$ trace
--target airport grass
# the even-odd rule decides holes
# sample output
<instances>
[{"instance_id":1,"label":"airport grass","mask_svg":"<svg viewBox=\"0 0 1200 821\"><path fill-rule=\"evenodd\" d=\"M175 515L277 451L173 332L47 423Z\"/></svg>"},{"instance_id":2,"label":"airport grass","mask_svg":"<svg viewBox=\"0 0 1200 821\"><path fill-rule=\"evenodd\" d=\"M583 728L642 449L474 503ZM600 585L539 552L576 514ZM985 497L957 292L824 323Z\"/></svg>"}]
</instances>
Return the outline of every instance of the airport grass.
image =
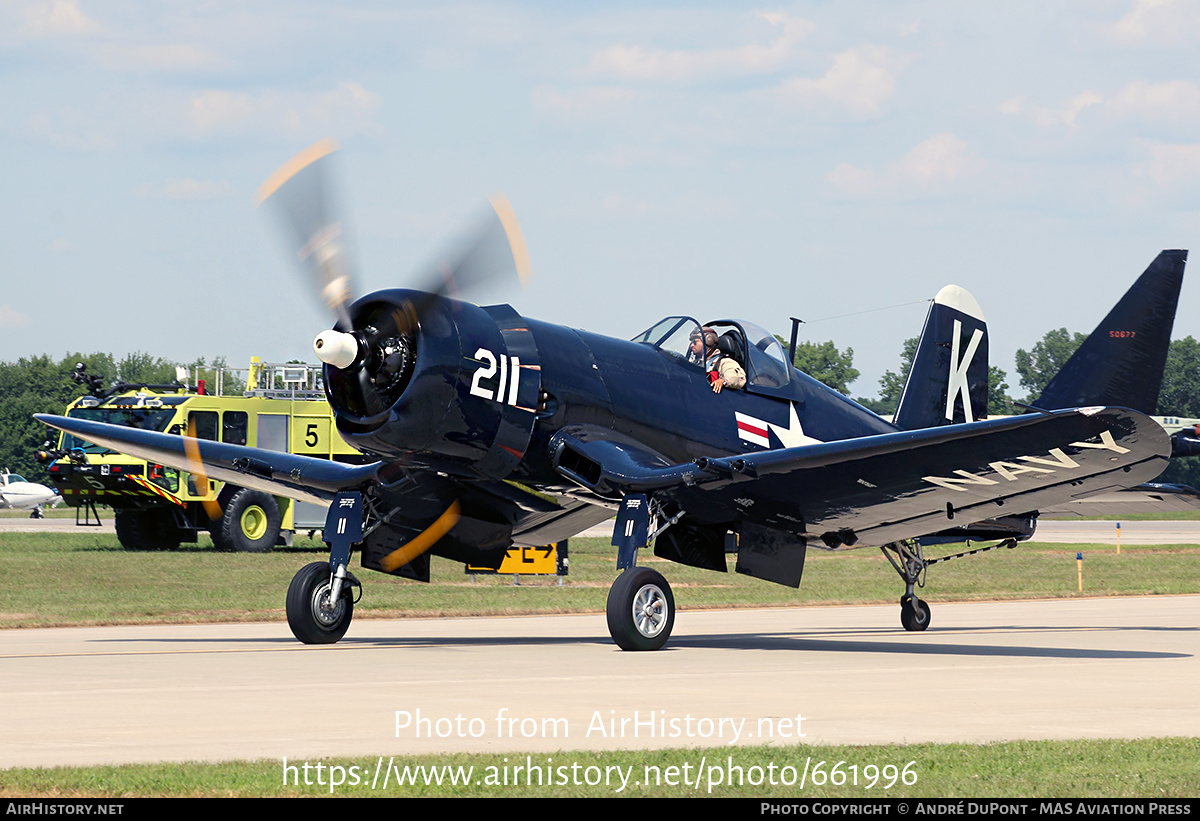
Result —
<instances>
[{"instance_id":1,"label":"airport grass","mask_svg":"<svg viewBox=\"0 0 1200 821\"><path fill-rule=\"evenodd\" d=\"M497 753L291 761L286 785L284 762L168 763L98 767L25 768L0 771L0 797L95 797L119 799L150 796L203 797L265 796L270 797L370 796L413 797L562 797L907 798L1189 798L1200 793L1200 740L1192 738L1131 740L1010 741L979 745L937 744L854 746L772 746L602 752L568 751L549 754ZM446 768L472 768L470 776L452 785ZM434 770L443 773L443 784L425 785L423 775ZM395 773L406 772L420 783L397 786ZM387 787L377 769L394 768ZM628 774L621 790L620 772Z\"/></svg>"},{"instance_id":2,"label":"airport grass","mask_svg":"<svg viewBox=\"0 0 1200 821\"><path fill-rule=\"evenodd\" d=\"M130 552L122 549L111 533L0 533L0 562L6 581L0 588L0 628L153 623L284 621L284 598L292 576L305 564L327 559L327 548L319 541L298 539L295 546L260 555L215 552L207 540L169 552ZM1070 545L1027 543L1011 550L1003 549L930 567L922 597L932 602L1132 595L1194 594L1200 592L1200 546L1125 547L1118 556L1113 545ZM365 586L354 618L477 616L602 612L615 571L614 551L605 539L573 539L570 544L570 573L560 586L554 577L513 576L466 575L461 564L435 558L431 584L417 583L352 567ZM900 579L877 549L860 549L837 554L809 550L803 585L797 590L732 573L716 573L665 562L644 552L638 563L661 569L672 585L679 610L896 602L904 589ZM1083 592L1078 591L1076 554L1083 553ZM943 555L961 548L947 546L928 555Z\"/></svg>"}]
</instances>

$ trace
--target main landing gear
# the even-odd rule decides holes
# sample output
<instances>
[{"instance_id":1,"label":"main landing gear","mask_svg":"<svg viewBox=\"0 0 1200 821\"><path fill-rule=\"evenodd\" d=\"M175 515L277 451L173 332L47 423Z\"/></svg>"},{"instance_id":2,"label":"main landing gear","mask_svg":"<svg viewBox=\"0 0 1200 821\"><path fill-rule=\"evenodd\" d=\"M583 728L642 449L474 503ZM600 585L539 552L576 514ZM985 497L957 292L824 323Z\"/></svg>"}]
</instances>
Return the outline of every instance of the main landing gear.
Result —
<instances>
[{"instance_id":1,"label":"main landing gear","mask_svg":"<svg viewBox=\"0 0 1200 821\"><path fill-rule=\"evenodd\" d=\"M617 567L621 572L610 589L606 607L607 623L611 637L620 649L630 651L658 650L665 645L672 631L675 618L675 603L669 584L661 574L648 568L636 566L637 551L650 543L662 532L681 517L682 512L662 524L655 533L650 533L650 503L645 494L629 494L623 500L614 525L613 543L618 549Z\"/></svg>"},{"instance_id":2,"label":"main landing gear","mask_svg":"<svg viewBox=\"0 0 1200 821\"><path fill-rule=\"evenodd\" d=\"M330 572L330 562L314 562L301 569L292 580L286 598L286 608L288 623L295 637L305 644L325 644L336 643L344 636L352 620L354 602L352 588L361 588L357 580L340 565L341 577Z\"/></svg>"},{"instance_id":3,"label":"main landing gear","mask_svg":"<svg viewBox=\"0 0 1200 821\"><path fill-rule=\"evenodd\" d=\"M672 631L675 617L675 605L670 586L662 575L651 569L633 566L626 569L619 575L609 591L606 610L608 628L615 643L623 650L656 650L664 646Z\"/></svg>"},{"instance_id":4,"label":"main landing gear","mask_svg":"<svg viewBox=\"0 0 1200 821\"><path fill-rule=\"evenodd\" d=\"M351 546L362 540L363 528L362 516L363 502L359 492L341 492L335 497L327 515L323 536L330 546L330 561L309 563L297 573L290 584L286 599L286 610L289 626L297 639L306 644L329 644L338 642L345 634L351 622L356 601L353 590L357 589L361 596L361 584L348 570Z\"/></svg>"}]
</instances>

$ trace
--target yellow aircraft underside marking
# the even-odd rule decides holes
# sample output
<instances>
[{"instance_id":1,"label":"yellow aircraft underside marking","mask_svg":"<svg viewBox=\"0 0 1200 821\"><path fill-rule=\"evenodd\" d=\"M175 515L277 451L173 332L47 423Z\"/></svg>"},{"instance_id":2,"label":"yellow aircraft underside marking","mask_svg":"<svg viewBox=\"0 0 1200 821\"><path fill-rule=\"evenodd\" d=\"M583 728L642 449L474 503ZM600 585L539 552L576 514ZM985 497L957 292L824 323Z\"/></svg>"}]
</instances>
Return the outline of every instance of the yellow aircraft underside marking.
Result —
<instances>
[{"instance_id":1,"label":"yellow aircraft underside marking","mask_svg":"<svg viewBox=\"0 0 1200 821\"><path fill-rule=\"evenodd\" d=\"M424 553L449 531L458 521L460 514L460 506L457 499L434 523L408 543L383 557L380 563L381 568L387 572L391 572L415 559Z\"/></svg>"}]
</instances>

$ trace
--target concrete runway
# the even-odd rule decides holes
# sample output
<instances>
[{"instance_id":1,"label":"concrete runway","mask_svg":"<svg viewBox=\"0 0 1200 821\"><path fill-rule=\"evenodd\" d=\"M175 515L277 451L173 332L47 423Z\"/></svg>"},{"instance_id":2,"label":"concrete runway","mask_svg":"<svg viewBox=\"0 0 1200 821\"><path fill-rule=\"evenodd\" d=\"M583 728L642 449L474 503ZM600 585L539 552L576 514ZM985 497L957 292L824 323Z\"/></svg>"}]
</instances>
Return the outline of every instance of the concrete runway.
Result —
<instances>
[{"instance_id":1,"label":"concrete runway","mask_svg":"<svg viewBox=\"0 0 1200 821\"><path fill-rule=\"evenodd\" d=\"M355 622L341 644L308 648L295 642L285 623L14 630L0 631L0 689L10 706L0 720L0 767L175 760L280 759L373 764L374 756L458 749L499 753L726 744L852 743L1200 735L1200 596L993 603L932 604L932 628L914 635L898 628L898 606L825 607L680 613L669 647L656 653L623 653L610 644L603 615ZM396 710L409 714L409 725L397 730Z\"/></svg>"}]
</instances>

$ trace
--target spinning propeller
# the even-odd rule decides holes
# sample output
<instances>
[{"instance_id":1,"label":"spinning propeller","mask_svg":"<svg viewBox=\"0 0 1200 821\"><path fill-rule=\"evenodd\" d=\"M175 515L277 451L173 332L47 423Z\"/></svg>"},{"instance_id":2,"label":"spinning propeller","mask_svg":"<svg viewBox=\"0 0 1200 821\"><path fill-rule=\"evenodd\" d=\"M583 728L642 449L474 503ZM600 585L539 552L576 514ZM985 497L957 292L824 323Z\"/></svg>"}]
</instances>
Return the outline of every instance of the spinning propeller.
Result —
<instances>
[{"instance_id":1,"label":"spinning propeller","mask_svg":"<svg viewBox=\"0 0 1200 821\"><path fill-rule=\"evenodd\" d=\"M357 401L343 409L361 418L377 416L387 411L403 391L415 359L421 323L429 308L441 298L466 299L486 283L515 279L526 285L531 273L526 245L513 209L501 194L491 197L489 210L464 240L445 250L440 259L411 278L416 293L381 313L376 306L364 306L354 312L354 277L341 219L331 200L328 180L330 157L338 148L332 139L325 139L300 152L271 176L258 191L259 204L270 200L281 218L291 247L315 290L336 319L335 328L321 332L314 341L314 354L326 365L331 384L357 382ZM459 517L459 503L455 500L430 527L384 560L391 570L418 557L454 526Z\"/></svg>"},{"instance_id":2,"label":"spinning propeller","mask_svg":"<svg viewBox=\"0 0 1200 821\"><path fill-rule=\"evenodd\" d=\"M357 328L349 309L354 297L353 270L345 245L343 227L329 196L327 177L328 159L337 148L333 140L325 139L305 149L282 166L258 191L259 204L271 199L282 218L298 261L304 266L321 299L334 314L337 321L336 329L320 333L313 345L319 360L341 370L364 366L371 370L386 366L398 353L379 343L363 328ZM412 278L413 287L427 296L411 300L392 317L401 336L411 338L428 306L439 297L467 298L483 284L515 277L526 285L531 273L525 242L513 209L503 194L491 197L489 211L466 239L446 251L438 261Z\"/></svg>"}]
</instances>

